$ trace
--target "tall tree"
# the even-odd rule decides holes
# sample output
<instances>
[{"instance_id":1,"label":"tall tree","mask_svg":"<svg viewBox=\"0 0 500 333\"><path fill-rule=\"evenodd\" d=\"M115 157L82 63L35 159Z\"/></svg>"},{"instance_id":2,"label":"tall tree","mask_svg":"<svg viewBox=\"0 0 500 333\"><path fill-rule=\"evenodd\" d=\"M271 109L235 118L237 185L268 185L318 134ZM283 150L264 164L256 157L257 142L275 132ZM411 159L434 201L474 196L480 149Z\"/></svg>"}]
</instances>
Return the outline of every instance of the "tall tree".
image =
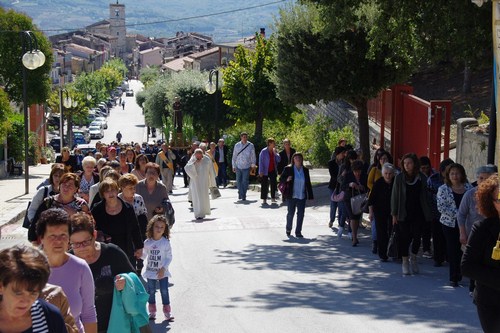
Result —
<instances>
[{"instance_id":1,"label":"tall tree","mask_svg":"<svg viewBox=\"0 0 500 333\"><path fill-rule=\"evenodd\" d=\"M366 152L370 150L367 100L373 97L382 89L406 79L418 63L419 47L418 40L412 38L404 39L399 34L412 29L412 26L398 26L387 12L382 11L377 1L373 0L315 1L311 0L302 5L294 5L281 10L276 32L276 54L277 70L276 79L279 97L285 102L292 105L304 103L313 103L319 100L345 99L357 107L361 149ZM365 153L364 158L367 163L370 155Z\"/></svg>"},{"instance_id":2,"label":"tall tree","mask_svg":"<svg viewBox=\"0 0 500 333\"><path fill-rule=\"evenodd\" d=\"M32 31L36 37L38 43L38 47L44 54L46 58L44 65L34 70L28 70L27 81L27 93L28 103L40 103L45 101L49 97L51 83L48 74L51 68L53 60L52 50L48 39L34 26L30 17L12 10L7 11L0 7L0 35L0 84L8 95L10 99L18 102L22 100L23 83L22 70L23 65L21 61L23 45L23 36L19 33L22 31Z\"/></svg>"},{"instance_id":3,"label":"tall tree","mask_svg":"<svg viewBox=\"0 0 500 333\"><path fill-rule=\"evenodd\" d=\"M271 40L267 40L260 35L256 33L255 38L255 50L250 51L240 46L237 47L234 60L230 62L228 67L223 70L223 83L222 92L225 103L231 107L231 116L235 119L255 124L255 132L254 134L256 141L261 141L263 132L263 119L275 120L278 119L285 120L289 120L292 112L296 110L294 106L286 105L277 97L277 93L276 86L272 79L276 68L276 64L274 54L274 45Z\"/></svg>"}]
</instances>

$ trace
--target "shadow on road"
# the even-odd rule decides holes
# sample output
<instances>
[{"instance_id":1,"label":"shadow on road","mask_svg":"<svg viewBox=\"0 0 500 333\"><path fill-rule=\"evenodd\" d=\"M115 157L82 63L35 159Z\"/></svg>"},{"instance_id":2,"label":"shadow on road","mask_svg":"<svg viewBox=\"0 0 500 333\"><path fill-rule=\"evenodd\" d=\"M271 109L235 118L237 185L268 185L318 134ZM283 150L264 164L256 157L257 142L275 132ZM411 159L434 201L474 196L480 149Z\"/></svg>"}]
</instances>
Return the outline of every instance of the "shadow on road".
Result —
<instances>
[{"instance_id":1,"label":"shadow on road","mask_svg":"<svg viewBox=\"0 0 500 333\"><path fill-rule=\"evenodd\" d=\"M447 269L432 268L432 260L421 259L421 275L402 277L400 264L393 262L382 263L370 251L368 246L352 248L348 239L339 240L333 236L324 235L314 239L299 239L292 237L283 241L283 245L250 245L242 251L219 251L220 264L236 265L244 270L279 270L299 273L301 278L274 284L261 291L255 290L248 296L230 298L233 305L242 306L246 303L259 304L250 306L268 310L274 310L282 308L311 307L331 314L365 314L380 320L395 320L410 324L424 323L444 332L469 332L478 331L478 321L470 318L476 318L475 308L464 288L454 289L447 286ZM369 239L365 237L360 244L370 244Z\"/></svg>"}]
</instances>

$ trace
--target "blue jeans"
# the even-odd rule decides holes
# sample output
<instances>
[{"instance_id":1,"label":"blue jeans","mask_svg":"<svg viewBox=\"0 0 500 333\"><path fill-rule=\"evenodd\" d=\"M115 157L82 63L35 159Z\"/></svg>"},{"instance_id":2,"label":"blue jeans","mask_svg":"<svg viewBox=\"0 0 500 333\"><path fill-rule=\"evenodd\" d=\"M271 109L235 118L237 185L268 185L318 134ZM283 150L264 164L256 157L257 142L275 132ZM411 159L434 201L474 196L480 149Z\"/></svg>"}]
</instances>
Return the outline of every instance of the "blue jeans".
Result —
<instances>
[{"instance_id":1,"label":"blue jeans","mask_svg":"<svg viewBox=\"0 0 500 333\"><path fill-rule=\"evenodd\" d=\"M216 178L217 186L223 186L227 185L227 165L225 162L221 162L219 163L218 164L218 174Z\"/></svg>"},{"instance_id":2,"label":"blue jeans","mask_svg":"<svg viewBox=\"0 0 500 333\"><path fill-rule=\"evenodd\" d=\"M293 219L296 209L297 211L297 222L295 230L295 234L301 234L302 227L304 218L306 199L302 199L290 198L292 199L287 199L288 209L287 215L286 220L287 218L286 231L291 232L293 223Z\"/></svg>"},{"instance_id":3,"label":"blue jeans","mask_svg":"<svg viewBox=\"0 0 500 333\"><path fill-rule=\"evenodd\" d=\"M339 214L338 225L339 223L339 228L344 228L346 223L347 214L347 210L345 202L343 200L339 202L338 201ZM350 225L348 228L349 232L350 230Z\"/></svg>"},{"instance_id":4,"label":"blue jeans","mask_svg":"<svg viewBox=\"0 0 500 333\"><path fill-rule=\"evenodd\" d=\"M164 305L168 305L170 304L168 288L169 283L168 281L168 277L164 277L164 278L159 280L153 279L147 279L147 286L146 284L147 291L149 295L148 303L151 304L156 304L155 296L156 290L157 281L159 282L160 288L160 292L162 300L162 304Z\"/></svg>"},{"instance_id":5,"label":"blue jeans","mask_svg":"<svg viewBox=\"0 0 500 333\"><path fill-rule=\"evenodd\" d=\"M375 217L374 216L371 222L371 229L372 239L373 241L377 241L378 240L377 236L376 225Z\"/></svg>"},{"instance_id":6,"label":"blue jeans","mask_svg":"<svg viewBox=\"0 0 500 333\"><path fill-rule=\"evenodd\" d=\"M248 187L249 182L249 178L250 168L242 169L236 168L236 179L238 191L238 199L245 200L246 200L246 195Z\"/></svg>"},{"instance_id":7,"label":"blue jeans","mask_svg":"<svg viewBox=\"0 0 500 333\"><path fill-rule=\"evenodd\" d=\"M339 210L339 222L340 220L340 212L339 203L331 200L331 197L334 192L334 190L330 189L330 218L329 222L334 222L336 217L337 209Z\"/></svg>"}]
</instances>

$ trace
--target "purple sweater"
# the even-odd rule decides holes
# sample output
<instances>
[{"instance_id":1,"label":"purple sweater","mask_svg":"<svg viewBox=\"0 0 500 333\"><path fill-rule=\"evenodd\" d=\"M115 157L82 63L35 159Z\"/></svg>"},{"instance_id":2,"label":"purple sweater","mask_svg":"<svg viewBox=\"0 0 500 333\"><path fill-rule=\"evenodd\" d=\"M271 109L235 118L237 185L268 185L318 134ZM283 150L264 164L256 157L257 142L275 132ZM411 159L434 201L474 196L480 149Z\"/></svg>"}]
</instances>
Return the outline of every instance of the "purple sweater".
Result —
<instances>
[{"instance_id":1,"label":"purple sweater","mask_svg":"<svg viewBox=\"0 0 500 333\"><path fill-rule=\"evenodd\" d=\"M83 260L73 255L69 254L70 258L65 264L59 267L51 267L51 271L49 279L49 283L60 286L66 295L70 306L71 313L80 332L84 332L83 324L97 322L94 300L94 280L90 269L87 263Z\"/></svg>"}]
</instances>

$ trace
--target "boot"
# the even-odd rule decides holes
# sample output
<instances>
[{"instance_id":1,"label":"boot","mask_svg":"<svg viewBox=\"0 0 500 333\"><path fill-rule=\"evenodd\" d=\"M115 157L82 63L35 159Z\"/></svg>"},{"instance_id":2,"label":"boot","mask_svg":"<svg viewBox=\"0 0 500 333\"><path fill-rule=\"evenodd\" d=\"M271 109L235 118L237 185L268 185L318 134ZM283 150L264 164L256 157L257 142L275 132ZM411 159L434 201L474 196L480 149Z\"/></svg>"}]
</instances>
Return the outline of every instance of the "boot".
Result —
<instances>
[{"instance_id":1,"label":"boot","mask_svg":"<svg viewBox=\"0 0 500 333\"><path fill-rule=\"evenodd\" d=\"M174 318L171 313L171 306L169 305L163 305L163 312L166 320L173 320Z\"/></svg>"},{"instance_id":2,"label":"boot","mask_svg":"<svg viewBox=\"0 0 500 333\"><path fill-rule=\"evenodd\" d=\"M152 320L154 320L156 317L156 304L148 304L149 319Z\"/></svg>"},{"instance_id":3,"label":"boot","mask_svg":"<svg viewBox=\"0 0 500 333\"><path fill-rule=\"evenodd\" d=\"M419 273L419 269L416 255L415 254L411 254L410 259L411 267L413 274L417 274Z\"/></svg>"},{"instance_id":4,"label":"boot","mask_svg":"<svg viewBox=\"0 0 500 333\"><path fill-rule=\"evenodd\" d=\"M403 275L410 275L409 262L409 258L407 257L402 257L402 271Z\"/></svg>"}]
</instances>

